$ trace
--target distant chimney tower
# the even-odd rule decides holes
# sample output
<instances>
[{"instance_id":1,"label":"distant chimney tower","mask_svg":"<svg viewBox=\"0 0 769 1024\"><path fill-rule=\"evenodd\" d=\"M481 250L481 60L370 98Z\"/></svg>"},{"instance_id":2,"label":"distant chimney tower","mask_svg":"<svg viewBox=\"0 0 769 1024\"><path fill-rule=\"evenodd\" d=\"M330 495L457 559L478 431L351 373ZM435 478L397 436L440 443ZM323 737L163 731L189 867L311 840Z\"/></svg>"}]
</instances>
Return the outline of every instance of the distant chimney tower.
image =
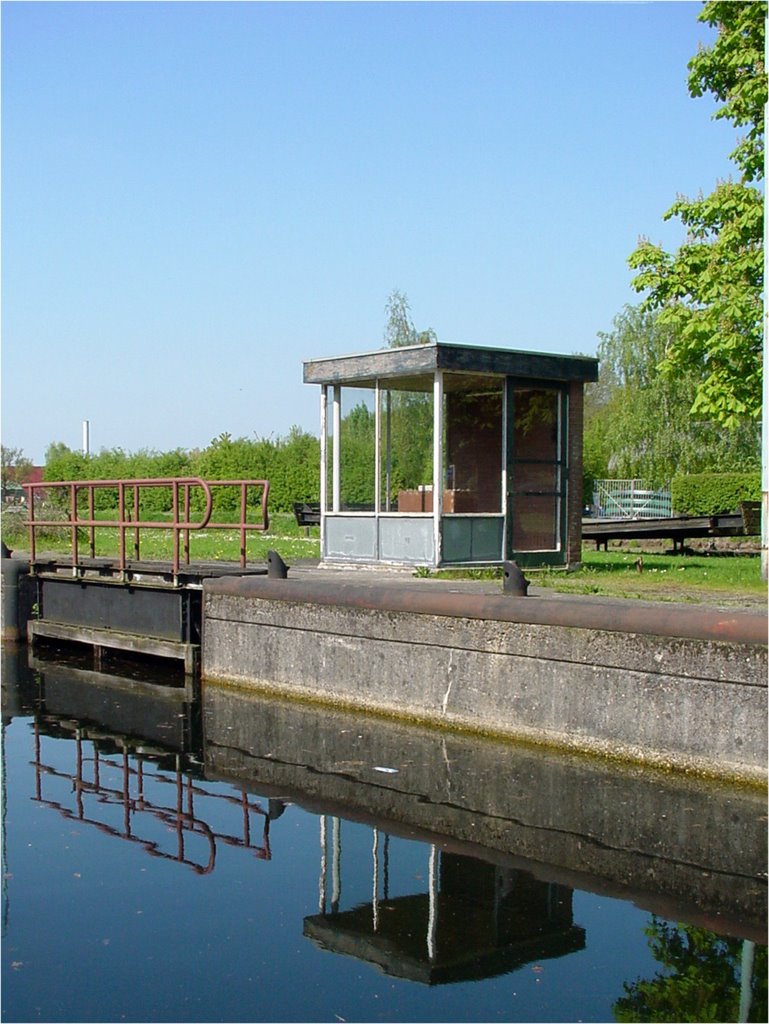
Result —
<instances>
[{"instance_id":1,"label":"distant chimney tower","mask_svg":"<svg viewBox=\"0 0 769 1024\"><path fill-rule=\"evenodd\" d=\"M90 454L90 422L87 420L83 420L82 427L82 450L84 455L87 456Z\"/></svg>"}]
</instances>

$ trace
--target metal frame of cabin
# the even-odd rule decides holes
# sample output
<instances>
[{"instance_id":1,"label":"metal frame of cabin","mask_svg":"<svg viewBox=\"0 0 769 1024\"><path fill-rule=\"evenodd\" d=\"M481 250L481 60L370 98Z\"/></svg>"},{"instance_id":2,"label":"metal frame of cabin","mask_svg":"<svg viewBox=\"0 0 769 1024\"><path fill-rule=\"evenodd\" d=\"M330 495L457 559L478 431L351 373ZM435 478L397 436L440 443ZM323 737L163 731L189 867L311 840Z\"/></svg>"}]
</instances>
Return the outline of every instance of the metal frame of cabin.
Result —
<instances>
[{"instance_id":1,"label":"metal frame of cabin","mask_svg":"<svg viewBox=\"0 0 769 1024\"><path fill-rule=\"evenodd\" d=\"M434 568L500 564L511 559L528 566L577 564L581 555L583 386L597 379L597 359L437 342L304 362L304 383L321 385L321 453L320 508L321 556L323 563L385 564ZM344 422L355 405L343 402L351 394L365 405L372 423L373 486L368 503L346 501ZM403 408L419 394L430 440L415 438L427 451L432 473L397 490L393 473L393 434Z\"/></svg>"}]
</instances>

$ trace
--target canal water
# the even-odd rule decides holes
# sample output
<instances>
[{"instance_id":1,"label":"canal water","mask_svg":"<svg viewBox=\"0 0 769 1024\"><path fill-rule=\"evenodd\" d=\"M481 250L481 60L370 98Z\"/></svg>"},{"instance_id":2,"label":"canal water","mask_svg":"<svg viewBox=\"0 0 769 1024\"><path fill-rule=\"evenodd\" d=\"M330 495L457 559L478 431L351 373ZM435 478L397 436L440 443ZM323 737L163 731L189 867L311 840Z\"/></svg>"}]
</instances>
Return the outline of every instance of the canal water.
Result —
<instances>
[{"instance_id":1,"label":"canal water","mask_svg":"<svg viewBox=\"0 0 769 1024\"><path fill-rule=\"evenodd\" d=\"M2 1019L7 1022L466 1021L766 1021L766 795L649 773L251 695L226 687L184 686L179 678L128 661L99 667L60 651L34 660L23 646L3 648Z\"/></svg>"}]
</instances>

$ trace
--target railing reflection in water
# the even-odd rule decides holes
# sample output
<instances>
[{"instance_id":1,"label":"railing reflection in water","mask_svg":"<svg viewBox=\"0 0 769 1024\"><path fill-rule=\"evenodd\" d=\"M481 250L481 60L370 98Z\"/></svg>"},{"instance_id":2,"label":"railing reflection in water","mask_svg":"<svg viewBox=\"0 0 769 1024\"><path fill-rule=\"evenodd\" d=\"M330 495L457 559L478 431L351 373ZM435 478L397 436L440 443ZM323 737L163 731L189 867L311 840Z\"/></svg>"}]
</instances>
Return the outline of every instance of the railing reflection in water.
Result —
<instances>
[{"instance_id":1,"label":"railing reflection in water","mask_svg":"<svg viewBox=\"0 0 769 1024\"><path fill-rule=\"evenodd\" d=\"M175 762L173 770L165 769L153 758L138 751L131 752L125 742L116 759L100 750L98 737L88 735L88 728L77 722L71 722L75 747L75 770L70 773L46 763L43 758L41 725L37 716L34 723L35 801L58 811L63 817L93 826L108 835L141 845L149 855L185 864L199 874L208 874L215 868L217 843L252 851L257 859L271 860L269 837L270 814L241 790L240 796L211 791L194 779L191 772L183 770L181 754L171 755ZM196 812L195 803L214 800L219 811L237 808L240 813L239 834L214 828ZM146 819L157 821L176 837L175 852L163 851L160 839L147 836ZM70 784L73 806L45 795L46 780L61 780ZM167 802L150 797L149 789L172 787L174 800ZM203 855L193 857L187 848L193 835L203 839ZM260 842L254 842L252 820L254 815L262 819ZM118 808L122 811L120 826L108 823L109 811ZM118 777L119 786L109 785L104 779L105 774ZM90 778L86 778L87 765L91 766ZM57 727L67 724L57 719Z\"/></svg>"}]
</instances>

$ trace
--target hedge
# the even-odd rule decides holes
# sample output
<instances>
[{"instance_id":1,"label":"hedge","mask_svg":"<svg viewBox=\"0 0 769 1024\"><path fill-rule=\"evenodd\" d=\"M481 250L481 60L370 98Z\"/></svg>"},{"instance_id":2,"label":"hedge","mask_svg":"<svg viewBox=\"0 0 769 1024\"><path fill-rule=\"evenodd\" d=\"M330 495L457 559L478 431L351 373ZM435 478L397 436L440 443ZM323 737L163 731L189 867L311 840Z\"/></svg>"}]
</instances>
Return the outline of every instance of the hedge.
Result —
<instances>
[{"instance_id":1,"label":"hedge","mask_svg":"<svg viewBox=\"0 0 769 1024\"><path fill-rule=\"evenodd\" d=\"M673 509L676 514L707 516L739 511L740 503L744 501L761 501L761 472L746 472L744 473L711 473L680 475L673 478L671 488Z\"/></svg>"},{"instance_id":2,"label":"hedge","mask_svg":"<svg viewBox=\"0 0 769 1024\"><path fill-rule=\"evenodd\" d=\"M46 481L69 480L157 478L180 476L199 476L206 480L229 479L268 479L270 483L269 512L292 511L294 501L318 500L320 481L320 443L317 438L294 427L288 436L274 439L233 438L223 433L201 451L188 452L181 449L169 452L142 451L129 453L119 449L102 449L98 454L84 455L58 442L48 447L44 476ZM141 512L144 517L170 512L171 507L171 488L146 488L141 495ZM233 488L214 490L214 518L231 519L239 506L239 496ZM117 490L104 488L96 492L95 511L102 513L117 509ZM192 489L193 512L197 514L203 505L200 490ZM68 495L57 495L58 502L68 503ZM254 502L262 497L254 490Z\"/></svg>"}]
</instances>

